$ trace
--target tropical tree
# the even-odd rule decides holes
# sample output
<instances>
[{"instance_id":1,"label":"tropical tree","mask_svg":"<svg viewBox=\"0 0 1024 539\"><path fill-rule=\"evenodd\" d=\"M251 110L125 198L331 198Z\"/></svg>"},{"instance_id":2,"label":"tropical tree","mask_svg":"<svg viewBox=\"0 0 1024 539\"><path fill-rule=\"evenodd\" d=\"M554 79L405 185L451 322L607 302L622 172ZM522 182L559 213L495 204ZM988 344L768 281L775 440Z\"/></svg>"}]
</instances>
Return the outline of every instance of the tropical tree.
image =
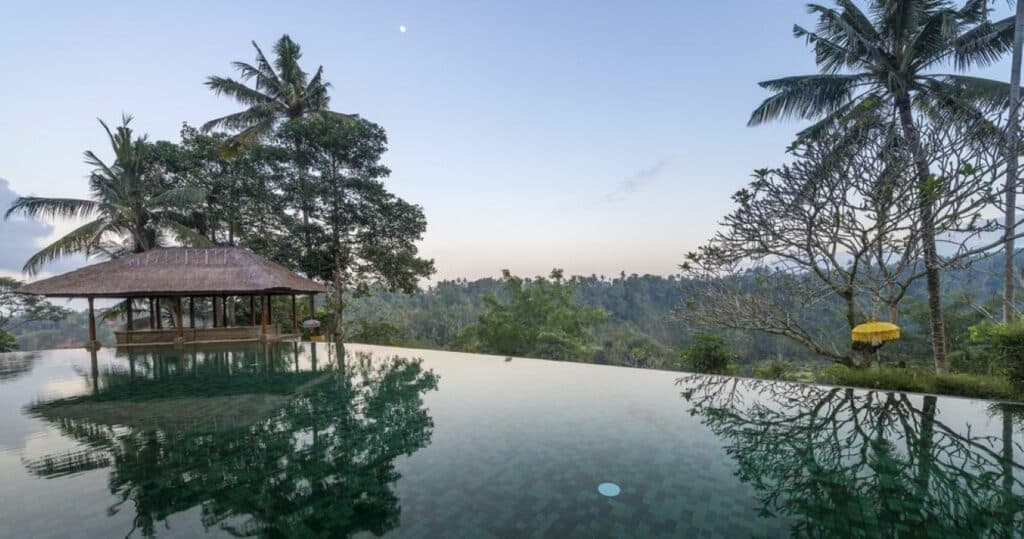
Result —
<instances>
[{"instance_id":1,"label":"tropical tree","mask_svg":"<svg viewBox=\"0 0 1024 539\"><path fill-rule=\"evenodd\" d=\"M1009 324L1015 317L1015 286L1016 282L1014 257L1015 245L1014 230L1016 219L1016 194L1018 179L1018 159L1020 144L1019 116L1022 51L1024 47L1024 2L1018 1L1016 5L1016 14L1014 18L1014 32L1009 97L1009 109L1007 121L1007 135L1006 150L1007 167L1005 189L1005 213L1004 276L1003 321Z\"/></svg>"},{"instance_id":2,"label":"tropical tree","mask_svg":"<svg viewBox=\"0 0 1024 539\"><path fill-rule=\"evenodd\" d=\"M857 325L885 313L893 324L899 320L900 305L926 271L921 262L920 191L912 180L915 169L899 128L886 122L868 130L866 121L841 133L806 140L790 150L792 161L778 168L757 170L751 183L733 196L737 208L722 219L721 228L710 241L688 256L682 274L697 284L686 299L679 318L700 333L725 329L757 331L785 337L822 357L849 366L868 366L875 358L873 349L850 342L850 331ZM922 125L919 136L930 157L932 171L942 188L928 193L937 229L953 232L942 237L944 267L963 267L1002 245L1002 237L991 237L1000 227L997 219L981 219L978 215L994 205L1003 165L999 131L993 129L987 139L979 140L979 132L960 123L935 121ZM842 314L833 324L822 324L824 310Z\"/></svg>"},{"instance_id":3,"label":"tropical tree","mask_svg":"<svg viewBox=\"0 0 1024 539\"><path fill-rule=\"evenodd\" d=\"M233 65L239 73L241 80L217 76L210 76L205 84L218 95L226 95L245 106L245 110L212 120L201 126L205 132L220 127L236 133L230 142L234 147L269 134L283 121L314 115L329 115L353 119L357 116L330 111L328 90L331 84L323 80L323 66L319 67L312 77L300 67L301 47L285 33L274 45L274 63L270 62L256 42L251 42L257 53L255 65L244 62L234 62ZM245 84L251 81L253 86Z\"/></svg>"},{"instance_id":4,"label":"tropical tree","mask_svg":"<svg viewBox=\"0 0 1024 539\"><path fill-rule=\"evenodd\" d=\"M58 321L64 318L70 313L69 309L54 305L37 296L28 296L16 293L23 283L16 279L0 276L0 352L9 352L17 349L17 340L10 332L19 325L36 321Z\"/></svg>"},{"instance_id":5,"label":"tropical tree","mask_svg":"<svg viewBox=\"0 0 1024 539\"><path fill-rule=\"evenodd\" d=\"M305 214L309 208L308 220L296 221L291 231L291 257L285 263L333 286L333 335L344 336L343 314L346 295L365 295L372 284L378 284L389 290L411 293L417 290L419 279L434 273L433 260L419 258L416 244L426 230L426 220L421 207L407 202L387 190L382 180L391 172L380 162L388 141L384 129L366 120L346 121L334 116L320 116L289 121L279 130L278 139L288 146L299 149L292 162L302 173L289 175L281 189L290 206ZM300 246L306 238L310 243Z\"/></svg>"},{"instance_id":6,"label":"tropical tree","mask_svg":"<svg viewBox=\"0 0 1024 539\"><path fill-rule=\"evenodd\" d=\"M753 111L749 126L781 118L797 118L818 120L799 136L812 137L826 130L849 125L865 115L874 118L879 111L891 111L901 128L914 164L916 185L925 195L943 187L929 169L929 156L925 153L918 131L918 122L934 117L956 118L969 123L979 119L979 108L1006 106L1010 89L1006 83L953 73L934 72L938 69L951 66L958 70L992 63L1012 47L1013 21L989 21L987 0L969 0L958 9L949 0L869 0L867 14L851 0L837 0L838 10L814 4L808 10L819 18L814 32L795 25L793 36L806 39L813 48L820 73L787 77L761 82L761 86L775 93ZM935 218L930 196L922 196L919 211L930 316L930 326L935 369L941 373L947 371Z\"/></svg>"},{"instance_id":7,"label":"tropical tree","mask_svg":"<svg viewBox=\"0 0 1024 539\"><path fill-rule=\"evenodd\" d=\"M257 53L255 65L243 62L233 62L242 80L216 76L209 77L206 85L217 94L229 96L245 106L245 110L214 119L203 125L202 129L207 132L215 128L224 128L235 133L223 148L222 155L227 158L235 158L242 146L269 135L283 122L308 117L330 117L343 120L356 120L359 116L329 111L330 98L328 92L331 85L323 79L323 65L311 76L298 65L302 55L300 46L285 33L274 45L274 63L270 62L256 43L252 43ZM308 197L301 201L300 211L304 226L309 230L314 209L312 200ZM308 181L304 163L299 163L297 181L305 185L303 192L313 191ZM308 234L303 237L303 246L308 250L312 245L313 238ZM297 157L301 157L302 147L293 147ZM253 86L245 84L251 81Z\"/></svg>"},{"instance_id":8,"label":"tropical tree","mask_svg":"<svg viewBox=\"0 0 1024 539\"><path fill-rule=\"evenodd\" d=\"M602 309L577 303L574 298L579 279L565 279L562 269L553 269L549 278L524 279L512 275L508 270L502 270L507 303L492 296L485 297L484 301L488 311L481 315L477 324L466 328L463 335L455 339L457 349L504 355L578 361L583 361L590 355L593 344L592 330L607 318L608 313Z\"/></svg>"},{"instance_id":9,"label":"tropical tree","mask_svg":"<svg viewBox=\"0 0 1024 539\"><path fill-rule=\"evenodd\" d=\"M131 116L125 114L120 125L113 131L100 119L116 159L109 166L92 151L85 151L85 162L94 168L88 179L92 199L56 198L28 196L16 199L6 212L4 218L19 215L31 218L88 220L84 224L34 254L24 265L23 272L34 274L44 265L58 258L78 253L88 256L99 253L115 256L129 252L141 252L156 247L169 235L184 243L204 244L206 240L186 225L183 209L202 202L204 195L201 189L164 185L152 170L150 155L151 146L144 136L136 136L130 126ZM110 250L111 242L125 244L126 248Z\"/></svg>"}]
</instances>

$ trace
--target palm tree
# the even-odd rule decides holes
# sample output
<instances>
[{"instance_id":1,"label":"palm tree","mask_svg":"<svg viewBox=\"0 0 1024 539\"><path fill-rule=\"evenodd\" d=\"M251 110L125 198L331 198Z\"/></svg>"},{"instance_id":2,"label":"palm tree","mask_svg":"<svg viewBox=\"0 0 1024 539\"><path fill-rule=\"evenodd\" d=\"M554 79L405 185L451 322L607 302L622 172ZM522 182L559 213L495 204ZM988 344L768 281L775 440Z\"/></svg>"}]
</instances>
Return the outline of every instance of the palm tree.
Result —
<instances>
[{"instance_id":1,"label":"palm tree","mask_svg":"<svg viewBox=\"0 0 1024 539\"><path fill-rule=\"evenodd\" d=\"M18 197L7 210L4 219L17 215L33 218L89 219L84 224L34 254L24 265L23 272L34 274L45 264L61 257L77 253L115 256L132 252L141 252L158 246L164 235L172 235L182 242L205 243L204 238L185 225L182 209L202 202L204 194L201 190L189 187L165 187L158 184L150 169L149 146L145 137L136 137L130 126L131 117L126 114L114 132L100 119L115 155L114 164L108 165L91 151L85 151L85 162L94 168L89 177L91 199ZM112 241L126 245L115 252L108 249Z\"/></svg>"},{"instance_id":2,"label":"palm tree","mask_svg":"<svg viewBox=\"0 0 1024 539\"><path fill-rule=\"evenodd\" d=\"M1012 47L1013 21L989 22L987 0L968 0L959 10L949 0L868 0L868 16L851 0L837 0L838 10L810 4L809 11L819 18L814 32L795 25L793 34L813 46L820 73L787 77L759 83L775 93L754 110L748 125L756 125L775 119L793 117L819 121L800 133L803 138L889 110L901 129L912 156L917 184L927 194L935 186L914 120L931 116L971 121L979 118L983 108L1006 106L1009 89L1006 83L952 73L936 73L932 70L952 64L958 70L994 62ZM934 211L929 195L921 197L920 215L934 361L937 372L946 372L945 344Z\"/></svg>"},{"instance_id":3,"label":"palm tree","mask_svg":"<svg viewBox=\"0 0 1024 539\"><path fill-rule=\"evenodd\" d=\"M1007 163L1005 194L1006 204L1004 225L1006 232L1004 247L1004 280L1003 321L1009 324L1015 317L1015 285L1016 281L1014 260L1015 240L1013 235L1016 221L1016 194L1018 179L1018 157L1020 149L1019 111L1022 50L1024 43L1024 1L1018 0L1016 4L1016 13L1014 19L1014 33L1007 127L1006 159Z\"/></svg>"},{"instance_id":4,"label":"palm tree","mask_svg":"<svg viewBox=\"0 0 1024 539\"><path fill-rule=\"evenodd\" d=\"M235 157L242 146L271 133L277 125L285 121L320 115L329 115L349 120L358 120L358 115L340 113L329 110L329 83L323 80L323 66L319 66L312 78L300 67L301 47L285 33L274 45L275 60L272 65L254 40L252 44L256 51L256 66L241 61L232 63L241 75L242 82L226 77L210 76L205 84L218 95L228 95L246 107L243 111L212 120L201 126L205 132L221 126L236 132L221 151L225 158ZM311 202L303 199L300 203L303 222L303 243L307 252L311 247L310 224ZM300 184L306 184L306 173L300 165L298 177ZM302 148L293 148L295 157L302 154ZM251 88L242 81L253 81Z\"/></svg>"},{"instance_id":5,"label":"palm tree","mask_svg":"<svg viewBox=\"0 0 1024 539\"><path fill-rule=\"evenodd\" d=\"M243 111L227 115L207 122L202 128L206 132L219 127L236 132L232 140L232 146L237 146L256 139L269 133L282 121L320 114L328 114L348 118L358 117L330 111L328 91L330 84L323 80L323 66L319 67L311 79L299 65L301 57L301 47L286 34L274 44L275 61L271 64L255 41L251 43L256 50L256 65L243 62L233 62L240 75L241 81L226 77L210 76L205 84L218 95L227 95L246 107ZM247 85L248 80L252 82L252 86Z\"/></svg>"}]
</instances>

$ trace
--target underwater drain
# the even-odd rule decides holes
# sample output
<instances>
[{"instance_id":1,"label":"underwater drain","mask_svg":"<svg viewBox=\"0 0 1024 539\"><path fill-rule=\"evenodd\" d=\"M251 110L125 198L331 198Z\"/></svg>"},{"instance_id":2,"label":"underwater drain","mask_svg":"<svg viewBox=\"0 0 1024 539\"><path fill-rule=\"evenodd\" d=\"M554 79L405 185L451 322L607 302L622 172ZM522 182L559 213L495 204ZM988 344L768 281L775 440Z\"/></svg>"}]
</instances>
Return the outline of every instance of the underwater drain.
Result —
<instances>
[{"instance_id":1,"label":"underwater drain","mask_svg":"<svg viewBox=\"0 0 1024 539\"><path fill-rule=\"evenodd\" d=\"M620 487L614 483L607 482L599 485L597 489L599 493L607 497L614 497L619 495L621 491Z\"/></svg>"}]
</instances>

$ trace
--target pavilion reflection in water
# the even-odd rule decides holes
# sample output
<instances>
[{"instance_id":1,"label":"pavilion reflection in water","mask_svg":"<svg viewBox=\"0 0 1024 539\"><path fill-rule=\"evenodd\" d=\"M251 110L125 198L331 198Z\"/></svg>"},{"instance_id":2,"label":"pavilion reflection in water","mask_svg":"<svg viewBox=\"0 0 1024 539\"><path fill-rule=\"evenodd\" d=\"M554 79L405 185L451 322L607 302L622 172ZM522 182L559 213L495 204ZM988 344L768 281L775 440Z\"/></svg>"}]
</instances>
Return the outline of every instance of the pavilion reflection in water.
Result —
<instances>
[{"instance_id":1,"label":"pavilion reflection in water","mask_svg":"<svg viewBox=\"0 0 1024 539\"><path fill-rule=\"evenodd\" d=\"M244 349L154 350L133 349L120 351L128 365L97 367L93 354L93 393L87 396L41 402L28 410L82 444L78 450L26 461L26 466L35 476L55 479L82 471L109 468L109 490L119 499L108 511L133 510L133 528L128 534L156 535L156 524L186 509L199 507L203 525L246 536L292 535L338 537L362 531L380 534L397 525L401 505L392 490L399 477L393 461L429 444L433 422L423 405L422 395L437 388L438 376L421 368L421 361L396 357L375 359L365 354L350 354L340 361L327 346L327 358L318 357L316 345L310 347L310 365L299 368L301 344L285 343Z\"/></svg>"},{"instance_id":2,"label":"pavilion reflection in water","mask_svg":"<svg viewBox=\"0 0 1024 539\"><path fill-rule=\"evenodd\" d=\"M971 426L948 426L941 420L937 397L692 374L679 380L691 412L722 441L726 453L737 463L739 479L755 489L765 516L780 516L792 520L791 535L801 537L1024 537L1024 488L1021 449L1014 440L1014 424L1022 422L1024 407L992 403L989 413L1003 425L1000 435L973 433ZM946 398L945 405L959 400Z\"/></svg>"}]
</instances>

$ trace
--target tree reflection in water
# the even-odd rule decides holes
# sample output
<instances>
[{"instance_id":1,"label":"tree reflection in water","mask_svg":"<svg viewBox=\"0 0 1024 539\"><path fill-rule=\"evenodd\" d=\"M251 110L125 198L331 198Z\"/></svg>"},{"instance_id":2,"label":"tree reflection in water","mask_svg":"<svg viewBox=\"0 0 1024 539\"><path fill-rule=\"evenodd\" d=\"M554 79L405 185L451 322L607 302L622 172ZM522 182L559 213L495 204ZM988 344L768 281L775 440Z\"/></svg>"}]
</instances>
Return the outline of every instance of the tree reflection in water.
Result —
<instances>
[{"instance_id":1,"label":"tree reflection in water","mask_svg":"<svg viewBox=\"0 0 1024 539\"><path fill-rule=\"evenodd\" d=\"M970 425L949 427L937 418L937 397L832 388L693 374L679 380L691 412L724 442L724 450L737 463L739 479L755 488L764 516L782 515L792 520L791 534L806 537L870 536L875 537L1012 537L1024 533L1019 512L1022 508L1021 466L1015 459L1012 422L1020 407L993 407L1003 420L1002 436L973 434Z\"/></svg>"},{"instance_id":2,"label":"tree reflection in water","mask_svg":"<svg viewBox=\"0 0 1024 539\"><path fill-rule=\"evenodd\" d=\"M112 514L134 505L134 529L146 536L155 535L155 524L178 512L199 506L203 525L243 536L306 536L341 537L364 531L381 534L397 525L401 507L392 489L400 477L393 463L398 456L411 454L429 443L434 423L423 406L422 394L437 388L438 376L422 369L420 361L400 358L373 359L366 355L350 355L343 362L330 361L316 372L290 369L291 344L250 354L229 351L205 353L152 353L130 358L128 369L105 369L93 396L37 404L31 410L86 446L82 451L50 456L26 463L35 475L53 478L92 468L110 467L109 487L120 500L108 509Z\"/></svg>"}]
</instances>

